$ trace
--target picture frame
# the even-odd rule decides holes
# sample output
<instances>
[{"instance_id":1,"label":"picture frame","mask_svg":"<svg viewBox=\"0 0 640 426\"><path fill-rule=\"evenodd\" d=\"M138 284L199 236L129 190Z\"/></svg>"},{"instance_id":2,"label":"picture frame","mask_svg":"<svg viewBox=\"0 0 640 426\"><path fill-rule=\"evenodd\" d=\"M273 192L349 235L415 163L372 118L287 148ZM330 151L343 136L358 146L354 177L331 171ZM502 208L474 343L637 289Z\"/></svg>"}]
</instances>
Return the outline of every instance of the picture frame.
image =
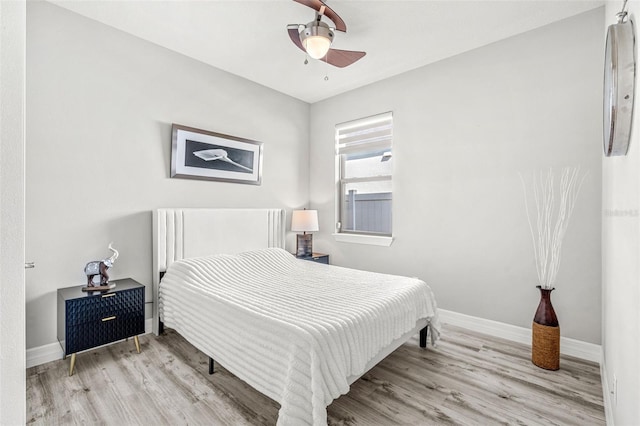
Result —
<instances>
[{"instance_id":1,"label":"picture frame","mask_svg":"<svg viewBox=\"0 0 640 426\"><path fill-rule=\"evenodd\" d=\"M263 143L247 139L180 125L172 124L171 178L177 178L198 179L247 184L261 185L262 177Z\"/></svg>"}]
</instances>

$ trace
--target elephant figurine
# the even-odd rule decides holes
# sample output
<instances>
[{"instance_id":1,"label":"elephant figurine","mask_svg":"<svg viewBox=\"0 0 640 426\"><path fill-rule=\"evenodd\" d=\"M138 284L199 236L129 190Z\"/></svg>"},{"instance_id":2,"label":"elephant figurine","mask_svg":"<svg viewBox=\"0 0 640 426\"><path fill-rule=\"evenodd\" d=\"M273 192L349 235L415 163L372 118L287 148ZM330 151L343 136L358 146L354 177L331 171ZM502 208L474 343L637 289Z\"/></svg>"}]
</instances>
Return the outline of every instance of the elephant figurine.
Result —
<instances>
[{"instance_id":1,"label":"elephant figurine","mask_svg":"<svg viewBox=\"0 0 640 426\"><path fill-rule=\"evenodd\" d=\"M107 285L109 280L109 277L107 271L113 264L117 258L119 254L117 250L112 247L112 243L109 243L108 249L113 252L112 256L106 259L99 261L92 261L86 264L84 271L87 276L87 287L92 287L96 286L93 282L93 277L100 274L100 286Z\"/></svg>"}]
</instances>

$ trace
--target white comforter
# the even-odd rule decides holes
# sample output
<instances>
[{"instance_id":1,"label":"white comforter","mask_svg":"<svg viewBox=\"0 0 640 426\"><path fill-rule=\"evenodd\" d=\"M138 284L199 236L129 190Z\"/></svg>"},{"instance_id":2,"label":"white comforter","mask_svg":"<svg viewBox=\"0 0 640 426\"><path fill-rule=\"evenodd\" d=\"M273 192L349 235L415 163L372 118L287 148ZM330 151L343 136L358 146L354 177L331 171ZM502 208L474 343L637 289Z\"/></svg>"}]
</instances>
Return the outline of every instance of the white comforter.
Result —
<instances>
[{"instance_id":1,"label":"white comforter","mask_svg":"<svg viewBox=\"0 0 640 426\"><path fill-rule=\"evenodd\" d=\"M380 350L415 327L417 319L430 319L431 329L436 337L440 333L435 300L429 286L419 279L380 274L318 264L297 259L283 249L266 249L234 255L220 255L178 261L170 266L160 284L160 315L166 326L174 329L199 349L256 389L281 404L277 425L327 425L326 408L336 397L349 391L348 377L363 374L365 366Z\"/></svg>"}]
</instances>

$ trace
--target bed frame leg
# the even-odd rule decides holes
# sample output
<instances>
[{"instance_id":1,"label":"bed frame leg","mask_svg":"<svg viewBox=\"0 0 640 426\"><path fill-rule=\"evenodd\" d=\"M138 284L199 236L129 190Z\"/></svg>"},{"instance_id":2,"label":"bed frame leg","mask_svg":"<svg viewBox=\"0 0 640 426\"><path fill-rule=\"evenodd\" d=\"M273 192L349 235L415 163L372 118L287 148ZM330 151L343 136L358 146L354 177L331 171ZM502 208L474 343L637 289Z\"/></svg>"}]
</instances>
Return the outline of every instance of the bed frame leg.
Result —
<instances>
[{"instance_id":1,"label":"bed frame leg","mask_svg":"<svg viewBox=\"0 0 640 426\"><path fill-rule=\"evenodd\" d=\"M209 373L210 375L214 374L214 361L210 356L209 358Z\"/></svg>"},{"instance_id":2,"label":"bed frame leg","mask_svg":"<svg viewBox=\"0 0 640 426\"><path fill-rule=\"evenodd\" d=\"M426 348L427 344L428 327L430 326L426 325L423 329L420 330L420 339L419 344L421 348Z\"/></svg>"}]
</instances>

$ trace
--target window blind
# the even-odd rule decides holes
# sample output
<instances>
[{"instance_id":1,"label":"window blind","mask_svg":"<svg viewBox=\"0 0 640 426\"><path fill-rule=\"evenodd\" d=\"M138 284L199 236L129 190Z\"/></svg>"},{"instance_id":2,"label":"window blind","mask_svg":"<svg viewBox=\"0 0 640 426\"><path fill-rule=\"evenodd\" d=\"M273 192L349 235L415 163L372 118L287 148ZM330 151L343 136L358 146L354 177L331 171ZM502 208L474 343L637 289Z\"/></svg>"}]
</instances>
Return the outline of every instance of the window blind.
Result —
<instances>
[{"instance_id":1,"label":"window blind","mask_svg":"<svg viewBox=\"0 0 640 426\"><path fill-rule=\"evenodd\" d=\"M336 134L337 154L349 154L367 151L378 151L392 148L392 112L385 113L349 122L336 125Z\"/></svg>"}]
</instances>

